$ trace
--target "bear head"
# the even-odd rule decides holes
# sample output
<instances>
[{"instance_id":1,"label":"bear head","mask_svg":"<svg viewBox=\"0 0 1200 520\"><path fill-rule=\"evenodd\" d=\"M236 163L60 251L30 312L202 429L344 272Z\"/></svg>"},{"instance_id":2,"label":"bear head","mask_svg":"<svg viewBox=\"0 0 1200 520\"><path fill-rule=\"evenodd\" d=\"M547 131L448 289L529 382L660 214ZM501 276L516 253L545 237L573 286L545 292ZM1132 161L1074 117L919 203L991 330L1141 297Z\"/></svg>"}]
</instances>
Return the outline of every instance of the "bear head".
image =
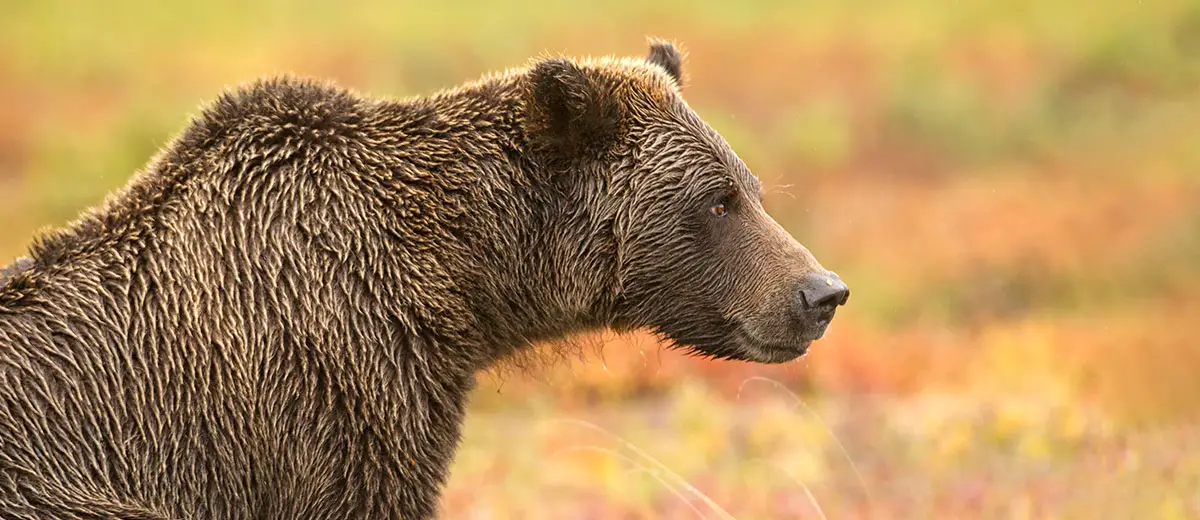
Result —
<instances>
[{"instance_id":1,"label":"bear head","mask_svg":"<svg viewBox=\"0 0 1200 520\"><path fill-rule=\"evenodd\" d=\"M601 322L617 330L648 328L676 345L710 356L773 363L802 357L811 343L823 335L837 308L847 302L849 289L764 210L761 184L721 135L704 122L681 97L682 56L673 44L654 40L646 59L614 58L579 61L556 57L534 62L527 75L526 126L532 148L551 175L565 177L580 187L577 203L594 208L598 231L607 234L606 261L590 263L613 271L597 278L609 281L611 298Z\"/></svg>"}]
</instances>

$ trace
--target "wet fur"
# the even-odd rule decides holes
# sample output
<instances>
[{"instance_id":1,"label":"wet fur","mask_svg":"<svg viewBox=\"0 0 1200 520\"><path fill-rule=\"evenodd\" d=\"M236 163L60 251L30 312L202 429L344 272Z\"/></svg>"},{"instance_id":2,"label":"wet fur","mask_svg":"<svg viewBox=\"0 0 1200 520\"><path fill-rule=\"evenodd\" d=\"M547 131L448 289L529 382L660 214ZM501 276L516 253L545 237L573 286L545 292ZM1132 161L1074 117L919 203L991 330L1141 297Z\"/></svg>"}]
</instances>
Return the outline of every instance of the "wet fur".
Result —
<instances>
[{"instance_id":1,"label":"wet fur","mask_svg":"<svg viewBox=\"0 0 1200 520\"><path fill-rule=\"evenodd\" d=\"M739 357L718 310L700 312L716 292L748 280L739 273L711 280L713 269L654 252L695 250L653 242L694 233L650 200L695 201L714 189L756 190L748 171L678 98L680 55L669 45L655 42L649 59L544 60L429 97L399 101L364 97L328 84L287 77L260 82L219 97L120 192L64 229L37 240L28 260L0 275L0 516L7 518L431 518L459 438L466 400L476 373L503 359L519 359L530 345L607 327L623 331L645 326L716 357ZM688 290L699 310L688 311L657 297L688 274L713 286ZM737 174L699 178L695 166L718 160ZM656 180L648 168L673 172ZM747 301L731 291L728 305Z\"/></svg>"}]
</instances>

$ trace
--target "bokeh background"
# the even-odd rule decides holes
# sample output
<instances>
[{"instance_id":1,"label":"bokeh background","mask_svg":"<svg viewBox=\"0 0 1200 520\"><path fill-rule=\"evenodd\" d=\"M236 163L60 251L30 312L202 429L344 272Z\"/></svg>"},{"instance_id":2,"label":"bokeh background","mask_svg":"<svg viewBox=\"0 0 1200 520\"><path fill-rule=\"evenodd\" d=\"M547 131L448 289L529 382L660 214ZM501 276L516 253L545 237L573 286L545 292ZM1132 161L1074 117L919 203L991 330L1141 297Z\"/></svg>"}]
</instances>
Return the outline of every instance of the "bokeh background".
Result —
<instances>
[{"instance_id":1,"label":"bokeh background","mask_svg":"<svg viewBox=\"0 0 1200 520\"><path fill-rule=\"evenodd\" d=\"M444 501L445 518L1200 518L1200 236L1200 2L1182 0L847 1L527 3L462 2L180 2L5 0L0 5L0 264L22 255L36 230L65 223L123 183L222 89L284 71L330 79L367 94L398 97L425 94L546 54L642 56L650 35L677 40L687 51L685 96L766 183L768 210L853 288L852 299L806 358L780 367L706 361L667 350L645 335L590 337L570 356L544 346L546 362L483 375Z\"/></svg>"}]
</instances>

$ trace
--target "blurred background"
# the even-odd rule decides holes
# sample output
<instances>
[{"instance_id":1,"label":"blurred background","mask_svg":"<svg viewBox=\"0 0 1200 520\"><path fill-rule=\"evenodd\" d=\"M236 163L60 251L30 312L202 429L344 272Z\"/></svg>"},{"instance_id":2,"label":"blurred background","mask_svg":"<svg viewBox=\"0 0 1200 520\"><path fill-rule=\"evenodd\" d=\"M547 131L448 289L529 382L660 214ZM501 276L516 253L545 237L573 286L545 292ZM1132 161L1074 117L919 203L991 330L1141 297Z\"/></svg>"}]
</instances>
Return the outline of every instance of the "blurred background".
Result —
<instances>
[{"instance_id":1,"label":"blurred background","mask_svg":"<svg viewBox=\"0 0 1200 520\"><path fill-rule=\"evenodd\" d=\"M445 518L1200 518L1200 254L1200 2L1183 0L935 1L609 2L605 4L454 2L249 2L222 0L186 3L3 0L0 11L0 265L22 255L37 230L64 224L125 181L224 88L284 71L330 79L366 94L396 97L427 94L548 53L644 56L649 35L677 40L687 51L685 97L729 142L767 187L767 209L854 289L852 299L806 358L775 367L694 359L639 335L589 337L581 354L561 355L545 346L547 362L482 376L444 501Z\"/></svg>"}]
</instances>

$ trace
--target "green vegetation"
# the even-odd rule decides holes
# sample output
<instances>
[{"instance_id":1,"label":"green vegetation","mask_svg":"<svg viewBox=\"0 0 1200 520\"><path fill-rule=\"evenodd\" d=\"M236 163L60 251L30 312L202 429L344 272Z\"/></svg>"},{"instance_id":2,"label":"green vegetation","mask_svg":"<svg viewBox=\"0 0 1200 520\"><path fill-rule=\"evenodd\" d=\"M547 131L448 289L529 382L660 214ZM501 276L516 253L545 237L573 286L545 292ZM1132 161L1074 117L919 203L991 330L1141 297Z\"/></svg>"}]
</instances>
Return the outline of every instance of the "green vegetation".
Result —
<instances>
[{"instance_id":1,"label":"green vegetation","mask_svg":"<svg viewBox=\"0 0 1200 520\"><path fill-rule=\"evenodd\" d=\"M1200 517L1200 448L1198 441L1200 338L1200 3L1190 0L1064 1L841 1L532 3L516 6L487 2L250 2L156 3L116 0L108 2L6 2L0 25L0 263L21 254L38 228L63 224L123 183L200 108L224 88L280 71L322 77L370 94L402 97L432 92L545 53L641 55L648 34L678 39L688 51L686 95L768 185L767 207L854 289L850 303L808 358L779 368L709 362L666 351L644 336L605 339L581 360L483 380L448 494L447 518L678 517L794 518L931 517ZM583 419L627 440L644 454L571 419ZM764 376L800 394L806 406L758 379Z\"/></svg>"}]
</instances>

